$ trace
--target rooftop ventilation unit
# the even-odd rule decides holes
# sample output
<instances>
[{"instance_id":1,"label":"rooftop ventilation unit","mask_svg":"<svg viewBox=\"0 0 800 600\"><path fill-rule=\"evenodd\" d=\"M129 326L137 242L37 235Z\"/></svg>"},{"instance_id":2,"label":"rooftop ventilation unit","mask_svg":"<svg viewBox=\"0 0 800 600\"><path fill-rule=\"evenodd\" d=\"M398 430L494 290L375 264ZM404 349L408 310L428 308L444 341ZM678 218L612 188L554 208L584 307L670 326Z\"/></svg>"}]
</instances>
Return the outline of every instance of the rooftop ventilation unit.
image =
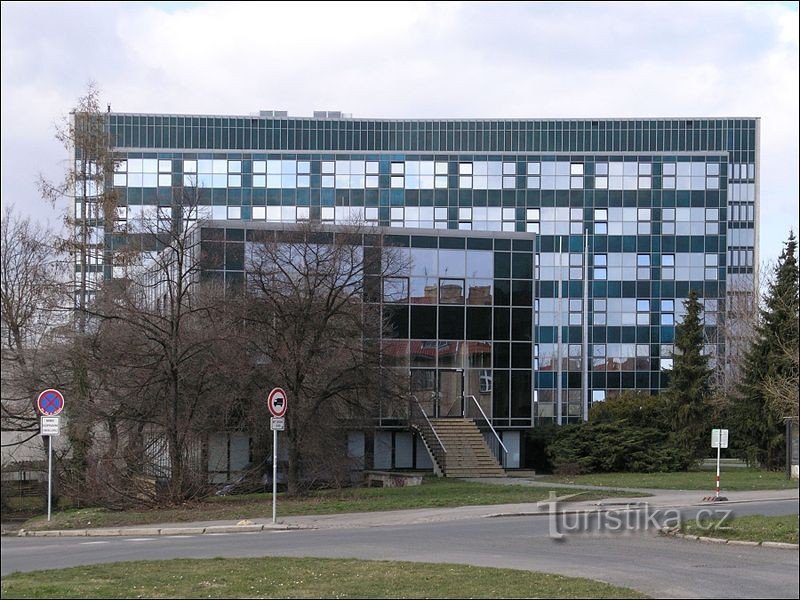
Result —
<instances>
[{"instance_id":1,"label":"rooftop ventilation unit","mask_svg":"<svg viewBox=\"0 0 800 600\"><path fill-rule=\"evenodd\" d=\"M344 113L340 111L313 111L313 118L318 119L345 119L352 118L352 113Z\"/></svg>"}]
</instances>

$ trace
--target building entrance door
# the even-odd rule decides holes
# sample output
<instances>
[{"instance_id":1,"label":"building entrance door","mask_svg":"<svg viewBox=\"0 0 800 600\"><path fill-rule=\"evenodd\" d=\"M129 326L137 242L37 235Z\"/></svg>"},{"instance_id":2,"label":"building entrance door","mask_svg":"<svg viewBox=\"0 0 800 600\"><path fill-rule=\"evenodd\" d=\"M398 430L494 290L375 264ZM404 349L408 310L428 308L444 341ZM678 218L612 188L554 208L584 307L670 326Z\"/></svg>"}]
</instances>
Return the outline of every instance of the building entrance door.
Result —
<instances>
[{"instance_id":1,"label":"building entrance door","mask_svg":"<svg viewBox=\"0 0 800 600\"><path fill-rule=\"evenodd\" d=\"M411 391L418 400L428 416L434 418L456 417L460 418L464 416L463 398L464 386L464 369L411 369Z\"/></svg>"},{"instance_id":2,"label":"building entrance door","mask_svg":"<svg viewBox=\"0 0 800 600\"><path fill-rule=\"evenodd\" d=\"M464 415L463 399L464 385L464 373L463 369L441 369L437 371L437 417L441 418L448 417L453 417L462 418Z\"/></svg>"}]
</instances>

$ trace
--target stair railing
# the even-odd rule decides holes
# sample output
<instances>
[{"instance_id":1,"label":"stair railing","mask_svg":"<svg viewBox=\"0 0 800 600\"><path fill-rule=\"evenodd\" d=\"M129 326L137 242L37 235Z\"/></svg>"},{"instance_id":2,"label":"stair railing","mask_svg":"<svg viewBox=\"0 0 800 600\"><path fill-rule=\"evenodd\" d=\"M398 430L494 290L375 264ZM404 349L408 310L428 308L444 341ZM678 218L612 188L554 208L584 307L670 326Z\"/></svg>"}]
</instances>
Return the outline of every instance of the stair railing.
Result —
<instances>
[{"instance_id":1,"label":"stair railing","mask_svg":"<svg viewBox=\"0 0 800 600\"><path fill-rule=\"evenodd\" d=\"M496 439L500 446L507 455L509 451L502 441L500 437L485 413L477 399L474 395L469 394L464 396L470 398L475 404L494 435Z\"/></svg>"},{"instance_id":2,"label":"stair railing","mask_svg":"<svg viewBox=\"0 0 800 600\"><path fill-rule=\"evenodd\" d=\"M422 433L422 439L426 446L435 439L435 443L432 448L428 448L431 452L433 458L444 473L446 466L446 459L447 451L446 447L416 395L410 394L411 399L414 401L410 403L410 423Z\"/></svg>"}]
</instances>

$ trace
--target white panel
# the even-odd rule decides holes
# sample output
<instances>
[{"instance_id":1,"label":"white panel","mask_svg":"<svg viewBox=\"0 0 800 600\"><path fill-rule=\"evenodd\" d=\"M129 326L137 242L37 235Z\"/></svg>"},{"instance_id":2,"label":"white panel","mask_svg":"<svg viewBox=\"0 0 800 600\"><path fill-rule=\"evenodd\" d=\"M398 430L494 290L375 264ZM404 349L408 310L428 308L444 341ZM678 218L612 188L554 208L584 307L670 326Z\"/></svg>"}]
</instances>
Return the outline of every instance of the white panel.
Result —
<instances>
[{"instance_id":1,"label":"white panel","mask_svg":"<svg viewBox=\"0 0 800 600\"><path fill-rule=\"evenodd\" d=\"M250 438L248 434L241 432L235 432L230 434L230 467L231 471L239 471L245 468L250 463Z\"/></svg>"},{"instance_id":2,"label":"white panel","mask_svg":"<svg viewBox=\"0 0 800 600\"><path fill-rule=\"evenodd\" d=\"M395 432L395 468L413 468L413 434L410 432Z\"/></svg>"},{"instance_id":3,"label":"white panel","mask_svg":"<svg viewBox=\"0 0 800 600\"><path fill-rule=\"evenodd\" d=\"M365 466L364 462L365 452L365 437L364 432L355 431L347 433L347 455L351 462L351 467L358 469L363 469Z\"/></svg>"},{"instance_id":4,"label":"white panel","mask_svg":"<svg viewBox=\"0 0 800 600\"><path fill-rule=\"evenodd\" d=\"M347 434L348 445L347 448L347 456L350 458L363 458L365 454L365 437L364 432L358 431L352 431Z\"/></svg>"},{"instance_id":5,"label":"white panel","mask_svg":"<svg viewBox=\"0 0 800 600\"><path fill-rule=\"evenodd\" d=\"M520 432L516 431L505 431L501 433L501 438L508 451L508 452L504 457L504 468L519 468L520 464Z\"/></svg>"},{"instance_id":6,"label":"white panel","mask_svg":"<svg viewBox=\"0 0 800 600\"><path fill-rule=\"evenodd\" d=\"M227 433L211 433L208 438L208 471L227 471Z\"/></svg>"},{"instance_id":7,"label":"white panel","mask_svg":"<svg viewBox=\"0 0 800 600\"><path fill-rule=\"evenodd\" d=\"M391 448L392 444L391 439L391 432L381 431L375 431L374 450L373 468L378 469L390 469L392 464L391 459Z\"/></svg>"}]
</instances>

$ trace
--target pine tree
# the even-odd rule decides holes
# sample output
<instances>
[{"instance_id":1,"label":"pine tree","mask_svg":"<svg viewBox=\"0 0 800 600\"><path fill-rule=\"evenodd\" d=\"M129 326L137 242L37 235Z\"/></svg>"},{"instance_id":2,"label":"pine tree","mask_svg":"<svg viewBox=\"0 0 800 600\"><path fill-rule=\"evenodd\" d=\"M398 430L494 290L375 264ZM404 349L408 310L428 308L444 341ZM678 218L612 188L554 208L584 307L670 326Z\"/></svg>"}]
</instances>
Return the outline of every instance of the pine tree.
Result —
<instances>
[{"instance_id":1,"label":"pine tree","mask_svg":"<svg viewBox=\"0 0 800 600\"><path fill-rule=\"evenodd\" d=\"M700 459L705 455L707 436L710 430L710 406L709 401L712 371L709 367L709 359L704 353L704 324L700 316L702 308L695 291L691 290L688 298L684 302L686 313L684 319L676 328L675 349L673 356L673 368L670 374L669 386L666 392L669 403L673 430L676 443L690 452L693 458Z\"/></svg>"},{"instance_id":2,"label":"pine tree","mask_svg":"<svg viewBox=\"0 0 800 600\"><path fill-rule=\"evenodd\" d=\"M798 267L796 255L797 243L795 235L792 231L775 268L765 296L756 338L745 358L743 382L734 401L732 413L733 425L732 438L744 458L768 468L780 468L785 462L785 432L783 418L792 415L783 414L775 403L771 402L767 392L768 382L796 380L797 362L792 358L796 355L798 344Z\"/></svg>"}]
</instances>

